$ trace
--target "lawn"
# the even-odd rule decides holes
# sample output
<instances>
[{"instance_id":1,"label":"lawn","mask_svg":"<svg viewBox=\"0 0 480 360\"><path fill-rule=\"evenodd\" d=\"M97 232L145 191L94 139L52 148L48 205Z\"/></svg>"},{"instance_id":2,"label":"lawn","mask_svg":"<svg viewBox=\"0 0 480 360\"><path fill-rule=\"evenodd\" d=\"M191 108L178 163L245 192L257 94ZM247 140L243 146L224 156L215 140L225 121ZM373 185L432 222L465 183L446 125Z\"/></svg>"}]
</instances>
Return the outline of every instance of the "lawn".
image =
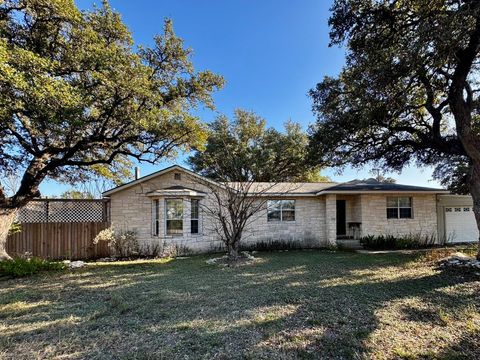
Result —
<instances>
[{"instance_id":1,"label":"lawn","mask_svg":"<svg viewBox=\"0 0 480 360\"><path fill-rule=\"evenodd\" d=\"M421 261L410 255L388 254L377 255L321 251L291 251L257 254L261 259L258 264L232 268L224 268L204 263L208 257L199 256L182 259L96 264L85 269L57 274L47 274L19 280L0 280L0 358L123 359L223 359L372 358L379 359L406 358L464 359L480 357L480 275L438 270L433 264Z\"/></svg>"}]
</instances>

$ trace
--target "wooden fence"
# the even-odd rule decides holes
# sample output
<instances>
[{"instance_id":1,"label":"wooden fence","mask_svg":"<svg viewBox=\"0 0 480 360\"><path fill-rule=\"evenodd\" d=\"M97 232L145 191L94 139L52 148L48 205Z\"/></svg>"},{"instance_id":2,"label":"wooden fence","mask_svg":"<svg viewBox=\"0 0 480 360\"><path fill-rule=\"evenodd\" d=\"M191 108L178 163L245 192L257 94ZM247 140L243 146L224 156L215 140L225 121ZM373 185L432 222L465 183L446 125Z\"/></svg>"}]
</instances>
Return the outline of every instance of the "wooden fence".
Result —
<instances>
[{"instance_id":1,"label":"wooden fence","mask_svg":"<svg viewBox=\"0 0 480 360\"><path fill-rule=\"evenodd\" d=\"M108 256L108 246L103 242L93 245L93 240L98 233L109 226L109 222L45 222L41 223L21 223L22 230L20 232L10 235L7 240L7 253L12 256L19 255L23 255L27 252L35 256L47 259L93 259Z\"/></svg>"}]
</instances>

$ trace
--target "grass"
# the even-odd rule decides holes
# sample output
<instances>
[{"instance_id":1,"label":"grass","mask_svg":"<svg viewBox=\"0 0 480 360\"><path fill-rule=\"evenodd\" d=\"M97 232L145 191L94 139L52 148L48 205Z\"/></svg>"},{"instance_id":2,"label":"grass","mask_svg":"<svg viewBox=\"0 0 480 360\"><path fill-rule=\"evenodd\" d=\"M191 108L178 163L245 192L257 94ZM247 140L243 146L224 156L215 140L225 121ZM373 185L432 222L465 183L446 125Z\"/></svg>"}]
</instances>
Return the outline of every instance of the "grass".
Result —
<instances>
[{"instance_id":1,"label":"grass","mask_svg":"<svg viewBox=\"0 0 480 360\"><path fill-rule=\"evenodd\" d=\"M226 268L206 264L203 256L172 260L155 260L96 264L82 270L57 274L44 274L22 279L0 280L0 358L11 359L49 358L76 359L288 359L372 359L449 359L480 358L480 275L438 270L432 263L422 261L411 255L389 254L378 255L323 251L291 251L287 252L255 254L262 259L254 265Z\"/></svg>"}]
</instances>

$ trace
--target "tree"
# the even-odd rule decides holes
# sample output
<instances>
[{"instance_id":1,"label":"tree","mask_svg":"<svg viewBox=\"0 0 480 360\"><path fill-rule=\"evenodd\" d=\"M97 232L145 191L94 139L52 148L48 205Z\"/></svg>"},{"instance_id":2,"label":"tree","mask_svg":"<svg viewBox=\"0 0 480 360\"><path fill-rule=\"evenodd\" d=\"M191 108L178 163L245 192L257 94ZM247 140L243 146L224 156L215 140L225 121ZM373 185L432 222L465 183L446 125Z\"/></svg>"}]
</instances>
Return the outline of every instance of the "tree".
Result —
<instances>
[{"instance_id":1,"label":"tree","mask_svg":"<svg viewBox=\"0 0 480 360\"><path fill-rule=\"evenodd\" d=\"M94 197L91 193L73 189L63 192L60 196L60 198L67 199L94 199Z\"/></svg>"},{"instance_id":2,"label":"tree","mask_svg":"<svg viewBox=\"0 0 480 360\"><path fill-rule=\"evenodd\" d=\"M340 166L351 163L359 167L370 162L390 170L399 170L413 161L418 165L435 165L452 157L462 159L468 166L468 188L474 200L474 211L477 223L480 229L480 141L478 85L480 38L480 0L410 0L406 1L336 0L329 20L331 45L346 44L346 65L336 78L327 77L309 92L313 100L313 109L318 118L310 133L312 157L317 164Z\"/></svg>"},{"instance_id":3,"label":"tree","mask_svg":"<svg viewBox=\"0 0 480 360\"><path fill-rule=\"evenodd\" d=\"M193 156L189 157L188 162L194 171L210 179L222 181L244 181L273 182L304 181L302 182L329 181L326 177L320 176L320 167L310 165L308 161L308 137L302 130L299 124L290 121L285 123L285 134L272 128L266 128L266 121L252 112L236 109L233 121L222 115L209 124L209 134L206 147L203 151L196 151ZM224 157L227 151L232 156Z\"/></svg>"},{"instance_id":4,"label":"tree","mask_svg":"<svg viewBox=\"0 0 480 360\"><path fill-rule=\"evenodd\" d=\"M199 103L213 109L212 92L223 86L223 78L208 71L196 72L191 62L191 51L184 48L182 40L175 36L171 20L165 20L163 34L155 37L154 46L135 49L130 32L122 22L119 14L112 11L107 2L91 11L80 11L71 0L7 0L0 3L0 139L0 177L7 173L22 174L20 185L15 194L8 197L0 187L0 259L8 257L5 251L6 235L18 209L39 194L39 185L46 178L72 183L88 180L91 176L114 176L119 167L127 166L132 159L154 163L168 156L175 156L175 150L201 146L206 138L204 126L189 111Z\"/></svg>"},{"instance_id":5,"label":"tree","mask_svg":"<svg viewBox=\"0 0 480 360\"><path fill-rule=\"evenodd\" d=\"M311 179L325 181L319 174L319 167L308 165L307 151L308 137L297 124L290 122L285 124L286 132L282 133L274 129L266 129L265 120L254 113L237 109L234 114L234 120L230 121L226 116L221 116L209 125L210 131L205 150L197 152L187 160L195 172L216 182L206 180L202 182L214 196L203 203L202 208L211 220L211 231L217 234L226 247L229 260L234 261L238 260L241 243L249 229L249 225L266 210L268 198L267 194L271 192L286 193L293 191L296 185L282 182L295 181L307 181Z\"/></svg>"}]
</instances>

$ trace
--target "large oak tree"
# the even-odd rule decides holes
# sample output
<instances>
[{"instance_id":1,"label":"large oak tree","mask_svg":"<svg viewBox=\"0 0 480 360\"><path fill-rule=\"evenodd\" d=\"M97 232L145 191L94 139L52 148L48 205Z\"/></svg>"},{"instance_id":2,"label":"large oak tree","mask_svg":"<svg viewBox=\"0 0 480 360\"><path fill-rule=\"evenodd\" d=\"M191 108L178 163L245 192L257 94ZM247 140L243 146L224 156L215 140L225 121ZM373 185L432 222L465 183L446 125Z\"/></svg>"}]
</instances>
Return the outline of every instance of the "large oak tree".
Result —
<instances>
[{"instance_id":1,"label":"large oak tree","mask_svg":"<svg viewBox=\"0 0 480 360\"><path fill-rule=\"evenodd\" d=\"M211 93L223 85L223 78L208 71L196 72L191 63L191 52L174 33L171 21L165 21L163 33L156 37L152 48L134 47L131 35L119 16L104 2L102 7L89 11L80 11L71 0L7 0L0 3L0 180L13 173L22 178L17 192L8 195L0 185L0 259L8 257L5 251L5 242L8 230L17 210L39 194L39 186L45 178L74 182L98 176L113 178L134 159L153 163L167 156L173 155L176 149L200 146L206 138L205 128L189 111L199 103L213 109Z\"/></svg>"},{"instance_id":2,"label":"large oak tree","mask_svg":"<svg viewBox=\"0 0 480 360\"><path fill-rule=\"evenodd\" d=\"M369 162L376 162L388 169L399 170L413 161L418 165L450 164L437 173L451 176L463 174L473 197L475 218L480 229L480 141L479 100L480 0L336 0L329 23L331 27L331 45L346 45L346 64L338 76L325 78L310 93L318 120L311 133L311 153L316 162L325 165L344 165L348 163L361 166ZM451 164L460 164L464 169L457 168Z\"/></svg>"}]
</instances>

